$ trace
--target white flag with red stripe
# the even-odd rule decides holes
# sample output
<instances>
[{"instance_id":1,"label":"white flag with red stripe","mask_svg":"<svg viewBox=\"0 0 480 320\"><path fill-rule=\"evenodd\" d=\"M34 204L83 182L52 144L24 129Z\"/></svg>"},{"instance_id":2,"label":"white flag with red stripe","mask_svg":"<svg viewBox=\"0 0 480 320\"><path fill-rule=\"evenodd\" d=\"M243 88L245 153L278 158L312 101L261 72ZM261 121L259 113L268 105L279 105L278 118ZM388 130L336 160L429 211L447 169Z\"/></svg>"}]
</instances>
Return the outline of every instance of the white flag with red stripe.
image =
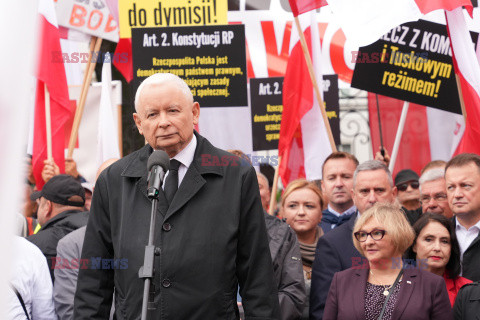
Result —
<instances>
[{"instance_id":1,"label":"white flag with red stripe","mask_svg":"<svg viewBox=\"0 0 480 320\"><path fill-rule=\"evenodd\" d=\"M285 185L292 180L303 177L309 180L322 179L321 165L325 159L332 151L318 101L316 99L299 39L298 31L294 31L290 43L290 55L283 85L283 110L279 142L279 154L282 158L279 171L282 181ZM317 82L321 90L322 77L320 62L321 55L318 29L318 25L315 20L315 13L310 13L299 16L303 32L305 36L312 60Z\"/></svg>"},{"instance_id":2,"label":"white flag with red stripe","mask_svg":"<svg viewBox=\"0 0 480 320\"><path fill-rule=\"evenodd\" d=\"M449 33L452 50L452 55L455 72L460 81L462 97L465 105L466 117L466 124L465 131L456 153L470 152L480 154L480 145L478 142L480 138L480 66L475 52L475 48L468 30L463 12L460 7L452 11L446 11L447 27Z\"/></svg>"}]
</instances>

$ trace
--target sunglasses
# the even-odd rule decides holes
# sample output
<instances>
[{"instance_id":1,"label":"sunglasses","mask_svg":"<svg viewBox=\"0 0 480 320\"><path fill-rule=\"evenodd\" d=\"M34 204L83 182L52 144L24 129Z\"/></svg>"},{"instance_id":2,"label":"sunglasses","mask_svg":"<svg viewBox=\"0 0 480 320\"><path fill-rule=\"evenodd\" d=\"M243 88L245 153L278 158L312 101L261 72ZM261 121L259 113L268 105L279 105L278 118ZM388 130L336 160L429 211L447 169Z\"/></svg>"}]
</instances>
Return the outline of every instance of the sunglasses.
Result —
<instances>
[{"instance_id":1,"label":"sunglasses","mask_svg":"<svg viewBox=\"0 0 480 320\"><path fill-rule=\"evenodd\" d=\"M406 191L409 185L414 189L418 189L419 187L419 182L417 181L412 181L414 182L405 183L397 185L397 189L400 191Z\"/></svg>"}]
</instances>

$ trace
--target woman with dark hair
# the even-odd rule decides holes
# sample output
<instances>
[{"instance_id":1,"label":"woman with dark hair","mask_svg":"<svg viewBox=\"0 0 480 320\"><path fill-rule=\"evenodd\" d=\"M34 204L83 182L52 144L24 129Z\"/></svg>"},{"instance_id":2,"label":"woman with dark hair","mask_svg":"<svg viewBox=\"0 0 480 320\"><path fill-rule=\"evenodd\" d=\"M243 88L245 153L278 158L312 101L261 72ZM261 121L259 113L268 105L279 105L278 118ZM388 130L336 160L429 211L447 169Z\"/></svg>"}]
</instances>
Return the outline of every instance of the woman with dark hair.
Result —
<instances>
[{"instance_id":1,"label":"woman with dark hair","mask_svg":"<svg viewBox=\"0 0 480 320\"><path fill-rule=\"evenodd\" d=\"M469 280L458 275L461 273L460 255L460 251L455 232L454 226L450 220L442 215L430 213L425 213L420 218L413 226L415 233L415 239L412 246L406 251L406 258L416 260L417 267L425 269L431 272L444 277L451 305L453 306L458 292L463 285L472 282Z\"/></svg>"}]
</instances>

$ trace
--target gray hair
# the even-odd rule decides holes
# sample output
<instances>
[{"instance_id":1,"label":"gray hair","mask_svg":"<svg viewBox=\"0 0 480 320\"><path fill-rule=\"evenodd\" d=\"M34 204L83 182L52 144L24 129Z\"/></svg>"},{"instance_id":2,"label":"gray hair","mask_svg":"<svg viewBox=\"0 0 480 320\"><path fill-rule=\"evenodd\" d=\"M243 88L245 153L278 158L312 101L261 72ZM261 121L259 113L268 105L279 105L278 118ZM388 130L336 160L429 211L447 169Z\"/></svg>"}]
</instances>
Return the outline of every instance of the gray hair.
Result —
<instances>
[{"instance_id":1,"label":"gray hair","mask_svg":"<svg viewBox=\"0 0 480 320\"><path fill-rule=\"evenodd\" d=\"M419 180L420 186L420 190L423 183L431 181L439 180L440 179L444 179L445 175L445 169L441 168L435 168L428 170L422 174Z\"/></svg>"},{"instance_id":2,"label":"gray hair","mask_svg":"<svg viewBox=\"0 0 480 320\"><path fill-rule=\"evenodd\" d=\"M358 173L362 171L369 171L382 170L386 172L387 174L389 183L392 188L394 186L393 179L391 173L386 165L382 162L378 160L369 160L358 165L354 173L353 180L353 187L355 188Z\"/></svg>"},{"instance_id":3,"label":"gray hair","mask_svg":"<svg viewBox=\"0 0 480 320\"><path fill-rule=\"evenodd\" d=\"M135 111L138 112L138 104L141 93L144 87L148 85L155 84L161 84L167 82L175 84L177 88L181 90L186 97L193 103L193 96L190 89L186 83L186 82L176 75L169 73L157 73L150 76L143 81L137 89L134 102L135 106Z\"/></svg>"}]
</instances>

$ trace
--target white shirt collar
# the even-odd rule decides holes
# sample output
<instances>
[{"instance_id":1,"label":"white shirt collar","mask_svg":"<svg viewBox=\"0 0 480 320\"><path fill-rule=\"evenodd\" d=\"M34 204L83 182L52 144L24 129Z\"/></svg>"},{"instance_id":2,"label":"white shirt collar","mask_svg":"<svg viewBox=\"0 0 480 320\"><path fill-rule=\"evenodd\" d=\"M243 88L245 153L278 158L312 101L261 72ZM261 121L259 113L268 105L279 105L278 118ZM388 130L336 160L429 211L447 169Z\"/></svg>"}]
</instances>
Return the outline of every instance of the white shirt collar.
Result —
<instances>
[{"instance_id":1,"label":"white shirt collar","mask_svg":"<svg viewBox=\"0 0 480 320\"><path fill-rule=\"evenodd\" d=\"M328 204L328 210L333 214L337 216L337 217L341 215L346 215L355 213L357 209L355 205L351 207L342 213L340 213L336 211Z\"/></svg>"},{"instance_id":2,"label":"white shirt collar","mask_svg":"<svg viewBox=\"0 0 480 320\"><path fill-rule=\"evenodd\" d=\"M472 226L467 230L464 226L460 224L457 218L455 218L456 226L456 230L460 230L462 229L466 231L473 231L475 229L480 230L480 220L474 225Z\"/></svg>"},{"instance_id":3,"label":"white shirt collar","mask_svg":"<svg viewBox=\"0 0 480 320\"><path fill-rule=\"evenodd\" d=\"M196 148L197 144L197 140L195 134L193 134L193 136L189 144L176 155L172 158L177 160L188 169L191 164L193 161Z\"/></svg>"}]
</instances>

